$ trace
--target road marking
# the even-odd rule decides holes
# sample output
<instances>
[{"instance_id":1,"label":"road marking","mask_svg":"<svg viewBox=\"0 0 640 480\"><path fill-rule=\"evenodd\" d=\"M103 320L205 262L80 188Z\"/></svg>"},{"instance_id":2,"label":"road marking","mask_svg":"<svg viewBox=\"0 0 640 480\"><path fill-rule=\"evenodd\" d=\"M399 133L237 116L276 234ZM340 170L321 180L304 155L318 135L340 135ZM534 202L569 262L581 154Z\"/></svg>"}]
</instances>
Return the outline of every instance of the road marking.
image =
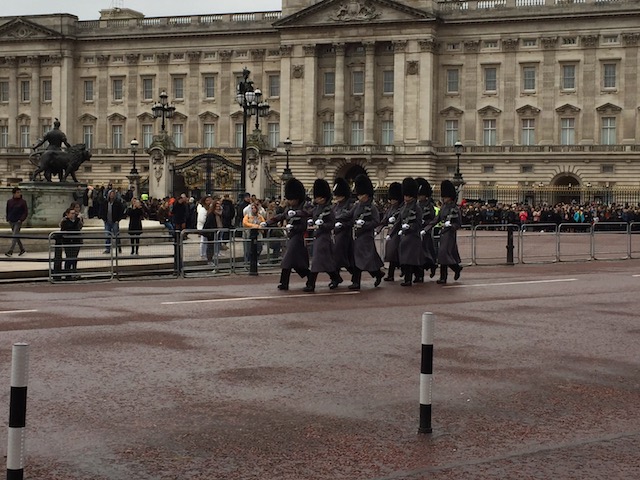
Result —
<instances>
[{"instance_id":1,"label":"road marking","mask_svg":"<svg viewBox=\"0 0 640 480\"><path fill-rule=\"evenodd\" d=\"M631 276L633 277L640 277L640 274L635 274L633 275Z\"/></svg>"},{"instance_id":2,"label":"road marking","mask_svg":"<svg viewBox=\"0 0 640 480\"><path fill-rule=\"evenodd\" d=\"M458 288L481 287L504 286L513 285L536 284L551 283L566 282L577 281L577 278L570 278L566 279L562 279L542 280L530 281L508 282L495 283L479 284L466 284L454 285L443 287L446 288Z\"/></svg>"},{"instance_id":3,"label":"road marking","mask_svg":"<svg viewBox=\"0 0 640 480\"><path fill-rule=\"evenodd\" d=\"M38 310L32 309L30 310L16 310L4 311L0 311L0 314L4 314L21 313L29 313L38 312Z\"/></svg>"},{"instance_id":4,"label":"road marking","mask_svg":"<svg viewBox=\"0 0 640 480\"><path fill-rule=\"evenodd\" d=\"M285 298L307 297L307 298L320 296L350 295L359 294L359 291L351 291L349 292L325 293L312 293L286 295L257 296L232 298L214 299L191 300L187 301L163 302L160 305L174 305L181 304L204 303L225 302L229 302L253 300L280 299Z\"/></svg>"}]
</instances>

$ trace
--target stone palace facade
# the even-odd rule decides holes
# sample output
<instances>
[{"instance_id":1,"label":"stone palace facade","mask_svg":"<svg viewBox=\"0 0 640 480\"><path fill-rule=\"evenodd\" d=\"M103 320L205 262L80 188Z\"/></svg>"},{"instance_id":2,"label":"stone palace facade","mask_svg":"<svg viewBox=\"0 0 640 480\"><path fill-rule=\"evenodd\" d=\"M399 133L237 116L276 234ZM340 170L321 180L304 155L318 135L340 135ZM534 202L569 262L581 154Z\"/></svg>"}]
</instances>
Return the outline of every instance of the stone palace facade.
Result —
<instances>
[{"instance_id":1,"label":"stone palace facade","mask_svg":"<svg viewBox=\"0 0 640 480\"><path fill-rule=\"evenodd\" d=\"M246 189L261 196L280 179L288 157L293 174L310 187L315 178L350 177L365 170L379 188L408 176L424 176L435 184L455 173L457 164L472 195L491 199L495 188L591 187L600 189L619 187L640 189L640 83L637 76L640 57L640 1L624 0L282 0L282 11L150 18L134 10L115 8L101 11L99 20L81 21L69 14L0 17L0 186L26 180L33 168L28 161L29 149L58 118L71 143L87 143L94 156L78 173L82 181L96 185L112 182L126 189L132 158L129 142L136 137L140 144L138 159L142 181L154 182L154 157L146 153L162 127L151 111L163 90L177 110L165 127L178 152L170 160L174 167L213 153L213 190L237 186L237 172L226 167L240 164L243 114L234 97L244 66L270 106L269 115L258 120L263 141L250 147ZM166 190L202 189L204 166L195 160L189 169L167 171L182 176ZM458 157L453 146L459 141L465 147ZM282 147L288 137L292 142L289 154ZM254 179L265 175L258 192ZM256 121L254 116L248 122L250 134Z\"/></svg>"}]
</instances>

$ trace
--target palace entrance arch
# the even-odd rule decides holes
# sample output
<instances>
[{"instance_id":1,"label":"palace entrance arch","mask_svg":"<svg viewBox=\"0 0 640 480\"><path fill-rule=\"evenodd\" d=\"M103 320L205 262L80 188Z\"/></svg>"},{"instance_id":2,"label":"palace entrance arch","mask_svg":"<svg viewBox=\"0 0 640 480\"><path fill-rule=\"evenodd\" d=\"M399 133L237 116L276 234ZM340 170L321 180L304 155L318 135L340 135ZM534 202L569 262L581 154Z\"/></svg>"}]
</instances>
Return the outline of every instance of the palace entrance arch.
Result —
<instances>
[{"instance_id":1,"label":"palace entrance arch","mask_svg":"<svg viewBox=\"0 0 640 480\"><path fill-rule=\"evenodd\" d=\"M197 199L207 194L217 195L230 194L233 200L237 199L240 193L241 166L217 154L206 153L198 155L183 163L174 165L172 175L173 194L187 193Z\"/></svg>"}]
</instances>

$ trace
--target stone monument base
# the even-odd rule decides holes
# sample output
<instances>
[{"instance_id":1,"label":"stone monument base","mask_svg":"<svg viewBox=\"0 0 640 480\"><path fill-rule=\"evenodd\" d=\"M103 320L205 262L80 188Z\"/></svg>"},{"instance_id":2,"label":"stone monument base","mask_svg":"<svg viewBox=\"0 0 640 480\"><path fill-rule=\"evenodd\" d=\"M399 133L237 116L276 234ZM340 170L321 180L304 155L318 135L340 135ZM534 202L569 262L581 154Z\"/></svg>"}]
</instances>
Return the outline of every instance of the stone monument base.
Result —
<instances>
[{"instance_id":1,"label":"stone monument base","mask_svg":"<svg viewBox=\"0 0 640 480\"><path fill-rule=\"evenodd\" d=\"M73 194L80 195L80 199L78 201L82 202L81 196L86 188L87 184L60 182L39 182L21 182L19 185L23 196L29 208L29 216L27 220L27 225L31 227L57 227L65 211L75 199Z\"/></svg>"}]
</instances>

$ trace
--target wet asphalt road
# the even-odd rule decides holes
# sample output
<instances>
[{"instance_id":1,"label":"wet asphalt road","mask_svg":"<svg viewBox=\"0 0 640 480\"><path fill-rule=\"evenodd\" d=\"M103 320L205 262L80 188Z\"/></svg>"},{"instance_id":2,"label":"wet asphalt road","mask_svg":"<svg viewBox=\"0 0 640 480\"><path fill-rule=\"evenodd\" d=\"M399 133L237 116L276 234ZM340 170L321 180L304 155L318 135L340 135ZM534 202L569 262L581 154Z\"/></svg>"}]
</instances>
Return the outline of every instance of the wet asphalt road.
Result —
<instances>
[{"instance_id":1,"label":"wet asphalt road","mask_svg":"<svg viewBox=\"0 0 640 480\"><path fill-rule=\"evenodd\" d=\"M640 323L638 315L639 260L533 266L464 268L461 281L442 288L433 282L409 288L387 283L374 290L372 279L363 280L363 290L355 293L342 288L331 294L321 274L316 294L302 294L302 280L295 279L289 292L276 291L276 276L113 282L101 284L20 284L0 286L0 376L5 382L0 401L8 420L11 344L24 340L30 344L25 478L50 480L147 479L375 480L452 479L640 479ZM427 310L436 314L432 435L418 435L421 315Z\"/></svg>"}]
</instances>

